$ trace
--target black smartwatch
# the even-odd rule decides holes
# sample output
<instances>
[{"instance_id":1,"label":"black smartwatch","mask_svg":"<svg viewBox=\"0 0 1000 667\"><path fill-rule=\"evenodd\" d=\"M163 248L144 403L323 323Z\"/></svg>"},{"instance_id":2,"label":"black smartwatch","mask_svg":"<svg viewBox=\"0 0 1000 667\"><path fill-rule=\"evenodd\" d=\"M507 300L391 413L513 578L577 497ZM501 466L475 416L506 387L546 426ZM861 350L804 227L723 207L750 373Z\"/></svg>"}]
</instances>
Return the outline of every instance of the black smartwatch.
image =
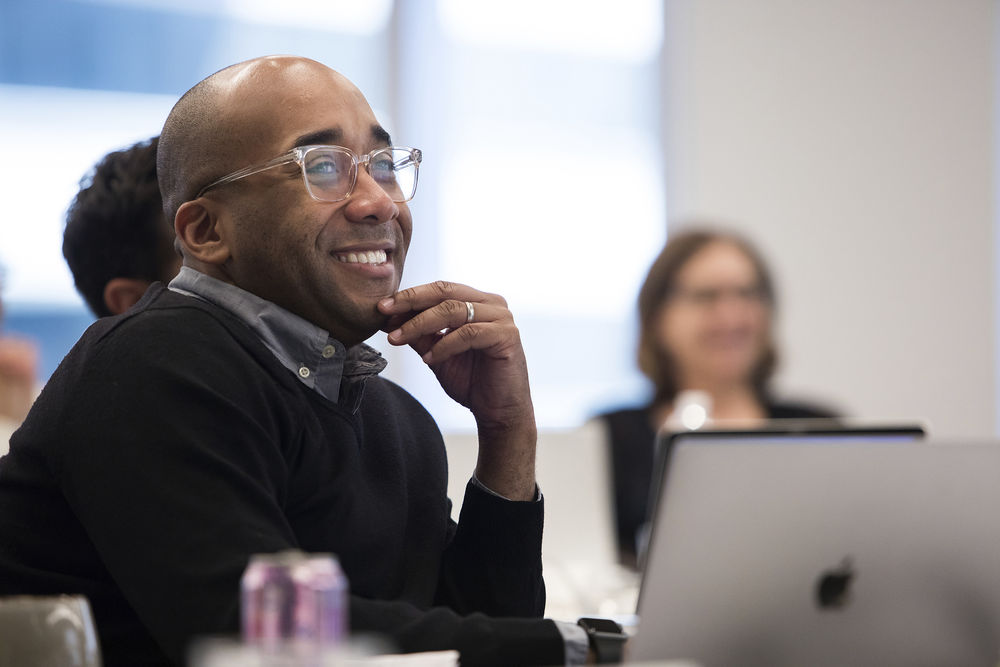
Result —
<instances>
[{"instance_id":1,"label":"black smartwatch","mask_svg":"<svg viewBox=\"0 0 1000 667\"><path fill-rule=\"evenodd\" d=\"M593 650L598 664L620 664L623 659L623 652L625 643L628 637L620 624L610 619L600 618L583 617L578 619L577 624L586 631L590 648Z\"/></svg>"}]
</instances>

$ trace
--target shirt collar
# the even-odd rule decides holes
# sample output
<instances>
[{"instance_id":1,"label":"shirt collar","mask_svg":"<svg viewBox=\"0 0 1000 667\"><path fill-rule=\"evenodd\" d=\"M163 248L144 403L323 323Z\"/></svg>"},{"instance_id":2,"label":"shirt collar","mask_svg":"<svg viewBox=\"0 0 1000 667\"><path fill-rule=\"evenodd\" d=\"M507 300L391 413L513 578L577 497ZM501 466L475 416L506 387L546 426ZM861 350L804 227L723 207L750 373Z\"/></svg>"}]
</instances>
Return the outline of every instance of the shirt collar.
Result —
<instances>
[{"instance_id":1,"label":"shirt collar","mask_svg":"<svg viewBox=\"0 0 1000 667\"><path fill-rule=\"evenodd\" d=\"M349 349L321 328L271 302L234 285L216 279L185 265L167 287L173 291L195 297L214 304L231 313L253 330L281 364L293 373L304 384L332 402L338 402L342 382L354 382L380 373L387 363L378 351L363 343L356 345Z\"/></svg>"}]
</instances>

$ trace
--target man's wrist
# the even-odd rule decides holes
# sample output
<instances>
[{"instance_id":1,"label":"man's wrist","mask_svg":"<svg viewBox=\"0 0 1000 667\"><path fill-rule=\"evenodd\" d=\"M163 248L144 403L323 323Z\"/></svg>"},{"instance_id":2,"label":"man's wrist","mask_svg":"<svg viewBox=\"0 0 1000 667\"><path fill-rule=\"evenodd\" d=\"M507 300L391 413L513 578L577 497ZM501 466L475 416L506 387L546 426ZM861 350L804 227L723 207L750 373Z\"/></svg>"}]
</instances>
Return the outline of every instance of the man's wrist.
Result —
<instances>
[{"instance_id":1,"label":"man's wrist","mask_svg":"<svg viewBox=\"0 0 1000 667\"><path fill-rule=\"evenodd\" d=\"M530 501L536 494L535 467L535 452L537 436L534 432L528 433L507 432L501 436L479 432L479 448L475 473L480 482L496 493L513 500Z\"/></svg>"},{"instance_id":2,"label":"man's wrist","mask_svg":"<svg viewBox=\"0 0 1000 667\"><path fill-rule=\"evenodd\" d=\"M495 491L480 481L475 473L473 473L472 480L473 485L488 494L501 499L512 502L517 502L506 496ZM536 483L535 488L535 494L533 500L530 502L538 502L541 498L541 493Z\"/></svg>"}]
</instances>

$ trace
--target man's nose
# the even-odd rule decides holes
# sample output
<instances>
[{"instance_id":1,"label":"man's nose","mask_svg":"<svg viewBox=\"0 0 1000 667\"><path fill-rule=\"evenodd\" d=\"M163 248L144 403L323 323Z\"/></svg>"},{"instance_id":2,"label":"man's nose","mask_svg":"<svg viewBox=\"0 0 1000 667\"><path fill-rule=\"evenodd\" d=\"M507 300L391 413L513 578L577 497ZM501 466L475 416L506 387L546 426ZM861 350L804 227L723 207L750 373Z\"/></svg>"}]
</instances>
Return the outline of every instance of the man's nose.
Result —
<instances>
[{"instance_id":1,"label":"man's nose","mask_svg":"<svg viewBox=\"0 0 1000 667\"><path fill-rule=\"evenodd\" d=\"M345 213L350 221L361 223L383 223L393 219L399 214L399 208L389 195L375 180L368 172L366 168L362 167L358 171L357 179L354 190L348 198Z\"/></svg>"}]
</instances>

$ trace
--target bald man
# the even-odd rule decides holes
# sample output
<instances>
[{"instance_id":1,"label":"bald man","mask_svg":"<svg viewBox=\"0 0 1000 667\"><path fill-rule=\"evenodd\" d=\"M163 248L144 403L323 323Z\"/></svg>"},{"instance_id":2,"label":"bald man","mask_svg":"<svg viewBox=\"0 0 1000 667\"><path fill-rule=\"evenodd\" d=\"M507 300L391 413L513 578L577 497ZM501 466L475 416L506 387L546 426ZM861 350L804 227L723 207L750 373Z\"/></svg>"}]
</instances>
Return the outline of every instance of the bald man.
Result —
<instances>
[{"instance_id":1,"label":"bald man","mask_svg":"<svg viewBox=\"0 0 1000 667\"><path fill-rule=\"evenodd\" d=\"M337 554L351 586L351 629L388 634L402 651L458 648L464 665L559 664L586 652L586 636L574 626L540 619L544 606L540 552L543 508L534 476L536 430L524 355L512 315L501 297L445 281L398 290L413 227L407 202L414 195L421 152L393 146L361 92L344 77L317 62L293 57L266 57L228 67L196 85L177 102L161 132L157 166L165 213L177 236L184 264L168 288L155 284L128 313L96 322L53 375L0 467L0 593L81 593L91 600L107 664L180 664L193 637L237 631L239 579L251 555L292 548ZM471 410L478 424L480 452L469 482L459 524L451 521L443 440L431 416L404 390L378 376L386 362L363 342L381 328L392 345L412 347L429 365L448 395Z\"/></svg>"}]
</instances>

